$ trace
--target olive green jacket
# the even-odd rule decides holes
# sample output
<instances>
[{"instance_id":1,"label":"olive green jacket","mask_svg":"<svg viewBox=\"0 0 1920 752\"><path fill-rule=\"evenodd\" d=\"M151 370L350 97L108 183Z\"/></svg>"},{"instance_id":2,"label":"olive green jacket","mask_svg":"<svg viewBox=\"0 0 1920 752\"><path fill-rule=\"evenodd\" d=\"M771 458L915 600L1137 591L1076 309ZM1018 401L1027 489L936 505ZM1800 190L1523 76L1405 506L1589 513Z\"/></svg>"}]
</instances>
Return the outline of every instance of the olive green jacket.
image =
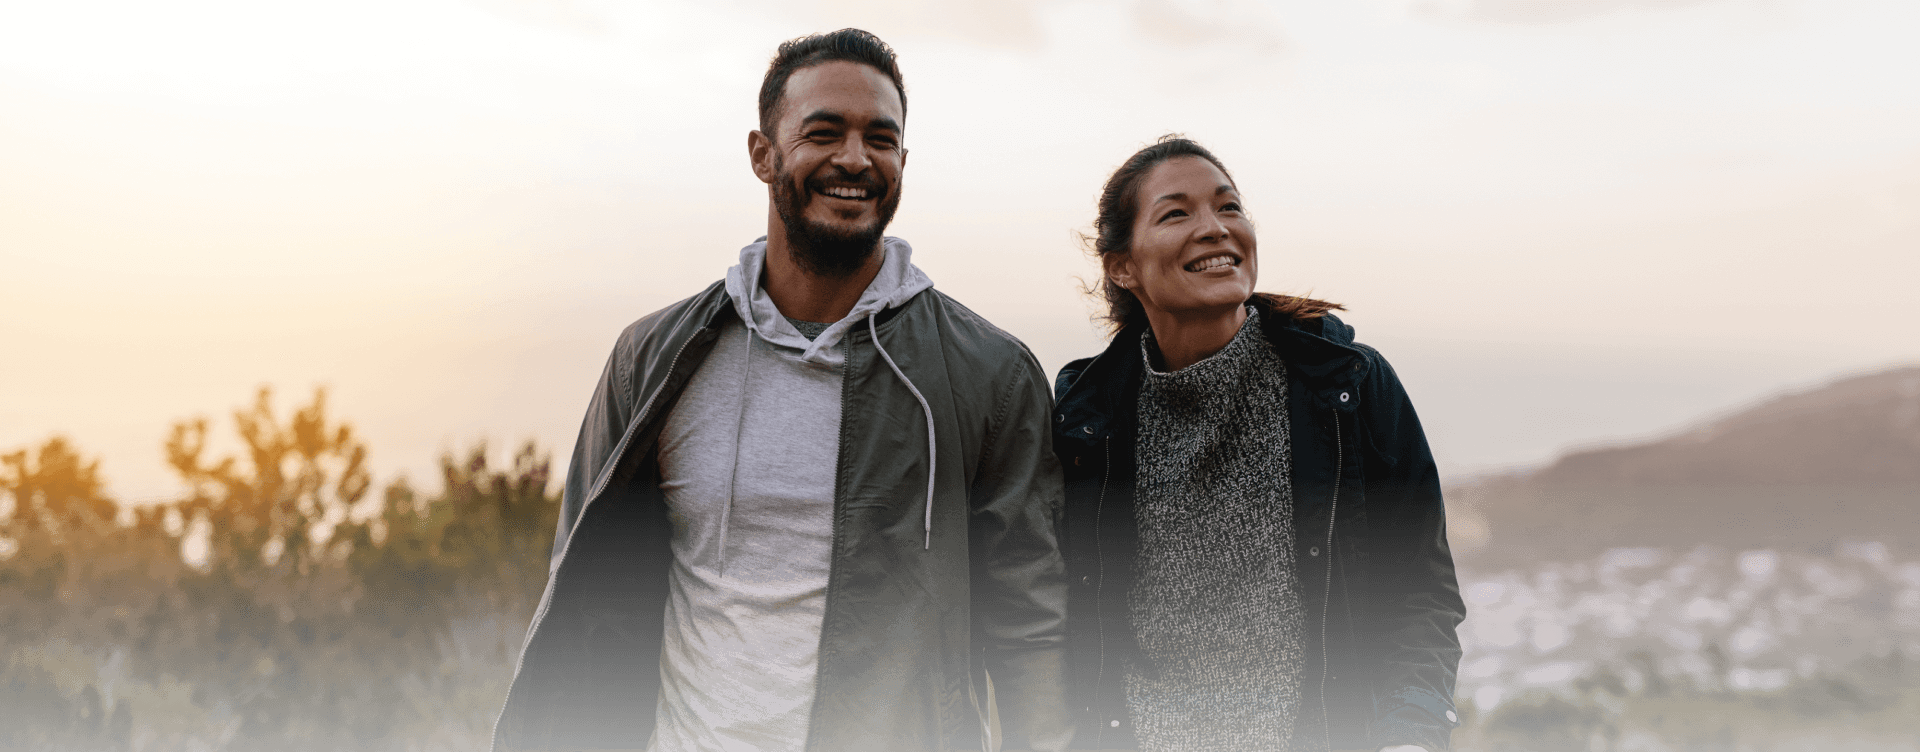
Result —
<instances>
[{"instance_id":1,"label":"olive green jacket","mask_svg":"<svg viewBox=\"0 0 1920 752\"><path fill-rule=\"evenodd\" d=\"M1065 578L1057 540L1062 504L1062 478L1050 444L1048 380L1024 345L952 299L928 289L851 330L845 342L843 411L834 503L832 556L807 749L833 752L979 749L987 726L986 675L992 674L1005 750L1064 750L1073 734L1063 702ZM666 416L735 310L718 282L703 292L635 322L619 338L587 411L568 473L549 578L494 734L496 749L533 750L641 748L654 723L672 528L658 483L657 441Z\"/></svg>"}]
</instances>

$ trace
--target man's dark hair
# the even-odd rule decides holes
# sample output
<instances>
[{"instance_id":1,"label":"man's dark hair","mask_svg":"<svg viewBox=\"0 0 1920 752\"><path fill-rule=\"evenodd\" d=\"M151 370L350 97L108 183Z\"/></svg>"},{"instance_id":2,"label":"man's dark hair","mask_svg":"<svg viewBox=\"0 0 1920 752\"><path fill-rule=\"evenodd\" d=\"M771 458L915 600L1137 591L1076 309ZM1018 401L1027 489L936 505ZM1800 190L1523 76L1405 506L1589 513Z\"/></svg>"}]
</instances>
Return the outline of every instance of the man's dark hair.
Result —
<instances>
[{"instance_id":1,"label":"man's dark hair","mask_svg":"<svg viewBox=\"0 0 1920 752\"><path fill-rule=\"evenodd\" d=\"M786 83L794 72L807 67L833 61L848 61L867 65L885 74L896 88L902 107L902 128L906 112L906 91L893 49L871 33L856 28L847 28L835 32L805 36L783 42L771 62L759 93L758 109L760 130L770 137L779 118Z\"/></svg>"}]
</instances>

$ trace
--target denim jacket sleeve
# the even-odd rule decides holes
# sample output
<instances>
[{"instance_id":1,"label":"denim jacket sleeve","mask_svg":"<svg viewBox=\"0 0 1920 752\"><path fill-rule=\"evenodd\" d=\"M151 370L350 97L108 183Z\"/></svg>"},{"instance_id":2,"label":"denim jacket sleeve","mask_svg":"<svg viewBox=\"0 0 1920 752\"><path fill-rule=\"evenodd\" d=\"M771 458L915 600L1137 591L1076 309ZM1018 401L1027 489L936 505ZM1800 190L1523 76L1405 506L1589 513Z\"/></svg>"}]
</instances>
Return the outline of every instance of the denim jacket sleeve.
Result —
<instances>
[{"instance_id":1,"label":"denim jacket sleeve","mask_svg":"<svg viewBox=\"0 0 1920 752\"><path fill-rule=\"evenodd\" d=\"M1371 606L1367 619L1382 662L1373 694L1377 703L1368 736L1373 747L1413 743L1431 750L1448 750L1451 729L1459 724L1452 697L1461 650L1456 630L1465 613L1446 536L1444 508L1439 475L1416 413L1395 372L1376 351L1361 345L1371 362L1362 400L1367 454L1365 482L1368 509Z\"/></svg>"}]
</instances>

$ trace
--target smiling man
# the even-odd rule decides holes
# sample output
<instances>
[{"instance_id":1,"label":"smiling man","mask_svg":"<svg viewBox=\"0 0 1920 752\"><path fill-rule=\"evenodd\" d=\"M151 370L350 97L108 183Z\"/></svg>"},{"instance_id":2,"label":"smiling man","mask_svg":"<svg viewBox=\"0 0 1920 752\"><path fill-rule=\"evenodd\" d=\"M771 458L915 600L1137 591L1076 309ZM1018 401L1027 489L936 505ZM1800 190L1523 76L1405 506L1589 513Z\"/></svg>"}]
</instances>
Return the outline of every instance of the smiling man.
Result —
<instances>
[{"instance_id":1,"label":"smiling man","mask_svg":"<svg viewBox=\"0 0 1920 752\"><path fill-rule=\"evenodd\" d=\"M590 404L571 462L546 590L496 729L496 746L509 749L792 750L978 750L988 729L987 676L997 691L1004 750L1064 749L1071 734L1062 700L1065 581L1055 534L1063 490L1049 440L1049 383L1024 345L933 288L904 241L882 235L902 196L906 95L892 50L867 32L851 29L783 43L762 82L759 129L747 136L753 174L769 186L767 235L746 246L722 282L632 324L620 336Z\"/></svg>"}]
</instances>

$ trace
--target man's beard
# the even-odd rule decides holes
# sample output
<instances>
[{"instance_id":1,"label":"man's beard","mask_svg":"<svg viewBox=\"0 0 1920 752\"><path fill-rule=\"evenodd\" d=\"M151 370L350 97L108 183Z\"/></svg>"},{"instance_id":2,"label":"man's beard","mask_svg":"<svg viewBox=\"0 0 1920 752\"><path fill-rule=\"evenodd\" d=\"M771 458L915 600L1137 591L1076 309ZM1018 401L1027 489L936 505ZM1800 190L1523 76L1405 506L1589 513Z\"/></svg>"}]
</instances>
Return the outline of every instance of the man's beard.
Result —
<instances>
[{"instance_id":1,"label":"man's beard","mask_svg":"<svg viewBox=\"0 0 1920 752\"><path fill-rule=\"evenodd\" d=\"M826 183L810 177L801 190L796 190L792 176L784 170L784 164L776 164L777 173L773 182L773 203L785 229L792 257L807 272L819 276L844 278L859 270L879 246L885 229L896 211L900 198L899 184L888 187L870 173L857 178L840 172L835 182L842 185L851 184L864 188L870 196L878 195L877 219L868 226L845 229L811 222L804 215L805 206Z\"/></svg>"}]
</instances>

